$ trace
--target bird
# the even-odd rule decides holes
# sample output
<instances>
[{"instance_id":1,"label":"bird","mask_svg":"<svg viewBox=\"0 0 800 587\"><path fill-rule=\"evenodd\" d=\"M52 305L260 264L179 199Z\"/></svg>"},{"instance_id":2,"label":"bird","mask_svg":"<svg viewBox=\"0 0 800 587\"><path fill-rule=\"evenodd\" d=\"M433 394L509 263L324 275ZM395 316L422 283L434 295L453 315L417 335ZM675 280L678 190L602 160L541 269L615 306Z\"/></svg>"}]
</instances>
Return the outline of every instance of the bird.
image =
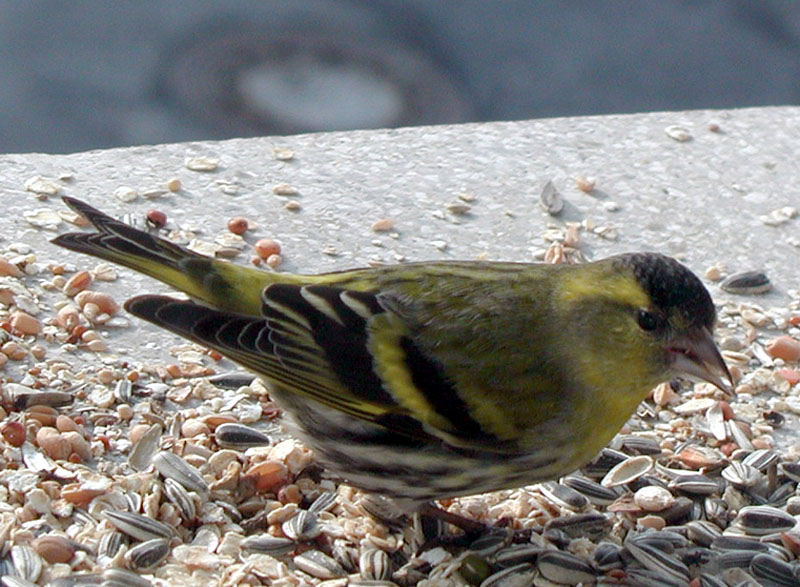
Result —
<instances>
[{"instance_id":1,"label":"bird","mask_svg":"<svg viewBox=\"0 0 800 587\"><path fill-rule=\"evenodd\" d=\"M55 244L133 269L183 292L188 299L165 295L135 295L123 305L131 314L216 351L266 380L272 398L286 414L290 432L304 442L324 466L351 486L392 499L404 512L420 511L436 500L524 486L561 477L582 467L603 449L657 384L681 376L703 380L727 392L733 380L712 337L717 315L709 291L692 271L671 257L651 252L626 253L575 265L485 261L423 261L306 275L267 271L205 256L117 220L78 199L64 196L63 201L92 224L97 231L64 233L53 240Z\"/></svg>"}]
</instances>

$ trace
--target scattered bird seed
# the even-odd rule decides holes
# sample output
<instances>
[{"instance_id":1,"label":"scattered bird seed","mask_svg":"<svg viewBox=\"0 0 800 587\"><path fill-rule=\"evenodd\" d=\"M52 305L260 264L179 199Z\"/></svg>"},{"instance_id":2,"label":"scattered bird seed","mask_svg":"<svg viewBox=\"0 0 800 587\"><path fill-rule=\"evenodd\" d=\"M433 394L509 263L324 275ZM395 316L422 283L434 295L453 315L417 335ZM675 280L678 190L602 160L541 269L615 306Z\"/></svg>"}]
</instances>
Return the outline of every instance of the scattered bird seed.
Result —
<instances>
[{"instance_id":1,"label":"scattered bird seed","mask_svg":"<svg viewBox=\"0 0 800 587\"><path fill-rule=\"evenodd\" d=\"M753 295L765 293L772 289L772 285L768 277L765 273L758 271L748 271L730 275L720 283L720 288L729 293L743 295Z\"/></svg>"},{"instance_id":2,"label":"scattered bird seed","mask_svg":"<svg viewBox=\"0 0 800 587\"><path fill-rule=\"evenodd\" d=\"M545 185L540 195L540 204L543 210L552 216L556 216L561 213L564 207L564 199L555 187L552 181L548 181Z\"/></svg>"}]
</instances>

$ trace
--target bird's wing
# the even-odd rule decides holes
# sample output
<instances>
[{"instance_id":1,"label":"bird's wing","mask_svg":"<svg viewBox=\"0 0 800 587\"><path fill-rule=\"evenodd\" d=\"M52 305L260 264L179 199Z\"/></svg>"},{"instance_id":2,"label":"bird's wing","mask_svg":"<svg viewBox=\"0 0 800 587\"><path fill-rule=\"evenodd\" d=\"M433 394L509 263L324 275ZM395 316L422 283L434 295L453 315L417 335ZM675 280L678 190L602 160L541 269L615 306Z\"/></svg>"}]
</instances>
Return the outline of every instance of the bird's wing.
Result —
<instances>
[{"instance_id":1,"label":"bird's wing","mask_svg":"<svg viewBox=\"0 0 800 587\"><path fill-rule=\"evenodd\" d=\"M390 431L412 438L429 438L433 436L462 447L484 448L490 439L483 437L480 427L467 416L441 365L419 350L396 314L386 309L377 294L323 285L304 285L276 283L267 286L262 293L262 317L240 315L165 296L141 295L128 301L126 307L131 313L215 350L291 392L307 397L355 418L383 426Z\"/></svg>"}]
</instances>

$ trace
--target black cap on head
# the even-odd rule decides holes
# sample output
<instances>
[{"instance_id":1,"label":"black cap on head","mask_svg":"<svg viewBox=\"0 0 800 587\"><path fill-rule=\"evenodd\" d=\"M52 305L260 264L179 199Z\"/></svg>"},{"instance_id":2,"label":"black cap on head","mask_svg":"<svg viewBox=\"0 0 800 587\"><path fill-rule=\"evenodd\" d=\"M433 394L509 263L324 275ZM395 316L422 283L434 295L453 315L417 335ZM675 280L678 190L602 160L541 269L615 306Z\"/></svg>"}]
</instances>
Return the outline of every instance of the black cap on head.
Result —
<instances>
[{"instance_id":1,"label":"black cap on head","mask_svg":"<svg viewBox=\"0 0 800 587\"><path fill-rule=\"evenodd\" d=\"M637 280L653 301L656 307L666 312L677 311L689 324L703 326L712 331L714 325L716 313L710 294L697 276L686 267L674 259L657 253L633 253L617 256L617 262L632 270Z\"/></svg>"}]
</instances>

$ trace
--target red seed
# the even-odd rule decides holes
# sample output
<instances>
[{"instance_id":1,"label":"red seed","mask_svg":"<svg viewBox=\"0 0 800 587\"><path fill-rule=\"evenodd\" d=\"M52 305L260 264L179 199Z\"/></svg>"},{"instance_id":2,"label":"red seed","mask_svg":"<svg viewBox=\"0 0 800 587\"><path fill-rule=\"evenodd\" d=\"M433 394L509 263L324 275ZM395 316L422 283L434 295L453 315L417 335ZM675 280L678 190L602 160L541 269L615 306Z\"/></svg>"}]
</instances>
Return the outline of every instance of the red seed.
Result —
<instances>
[{"instance_id":1,"label":"red seed","mask_svg":"<svg viewBox=\"0 0 800 587\"><path fill-rule=\"evenodd\" d=\"M765 345L765 349L771 358L780 358L788 362L794 362L800 360L800 342L789 336L780 336L771 340Z\"/></svg>"},{"instance_id":2,"label":"red seed","mask_svg":"<svg viewBox=\"0 0 800 587\"><path fill-rule=\"evenodd\" d=\"M152 209L147 212L146 217L147 221L153 226L157 228L161 228L165 226L167 221L166 213L158 210Z\"/></svg>"},{"instance_id":3,"label":"red seed","mask_svg":"<svg viewBox=\"0 0 800 587\"><path fill-rule=\"evenodd\" d=\"M229 231L235 234L240 235L248 230L249 224L246 218L240 217L234 217L228 221L228 227Z\"/></svg>"},{"instance_id":4,"label":"red seed","mask_svg":"<svg viewBox=\"0 0 800 587\"><path fill-rule=\"evenodd\" d=\"M254 246L254 249L257 255L262 259L266 259L272 255L279 255L281 251L280 244L275 240L267 238L264 238L257 241Z\"/></svg>"},{"instance_id":5,"label":"red seed","mask_svg":"<svg viewBox=\"0 0 800 587\"><path fill-rule=\"evenodd\" d=\"M22 445L26 439L27 433L24 425L17 421L11 421L5 423L0 427L0 431L7 442L13 446L18 447Z\"/></svg>"}]
</instances>

